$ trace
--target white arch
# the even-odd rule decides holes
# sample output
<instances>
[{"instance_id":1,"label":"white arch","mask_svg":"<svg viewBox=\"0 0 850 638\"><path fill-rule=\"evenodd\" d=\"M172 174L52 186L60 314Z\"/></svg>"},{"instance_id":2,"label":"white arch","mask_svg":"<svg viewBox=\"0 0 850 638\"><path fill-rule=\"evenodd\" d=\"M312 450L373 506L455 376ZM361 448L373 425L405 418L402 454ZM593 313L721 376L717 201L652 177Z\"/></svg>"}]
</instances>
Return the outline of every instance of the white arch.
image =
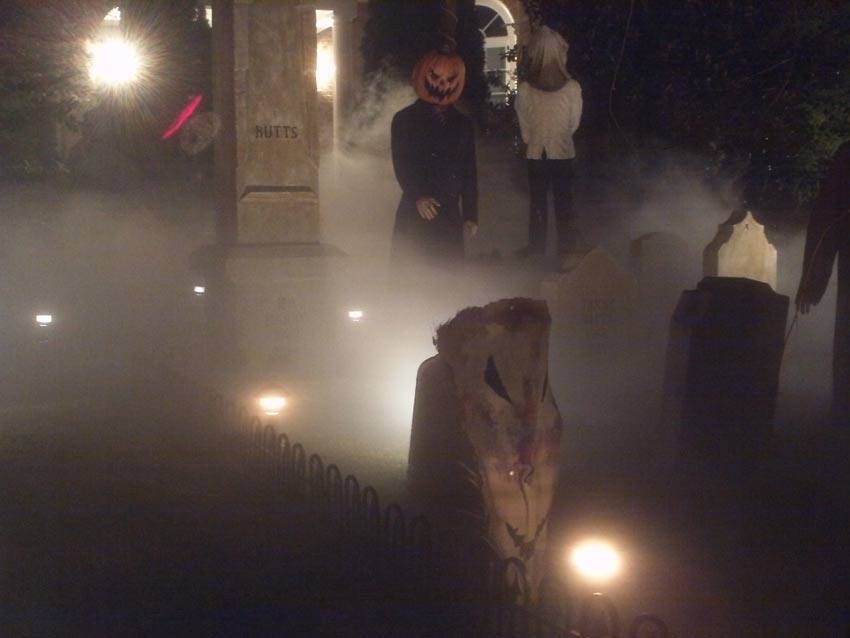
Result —
<instances>
[{"instance_id":1,"label":"white arch","mask_svg":"<svg viewBox=\"0 0 850 638\"><path fill-rule=\"evenodd\" d=\"M503 36L485 36L485 49L489 50L498 49L504 51L516 45L517 40L514 19L511 13L503 2L499 0L476 0L475 5L491 9L505 23L507 35ZM516 64L512 61L505 61L500 70L504 75L504 83L509 91L515 87L515 76ZM491 90L491 101L495 103L504 103L508 94L502 90Z\"/></svg>"},{"instance_id":2,"label":"white arch","mask_svg":"<svg viewBox=\"0 0 850 638\"><path fill-rule=\"evenodd\" d=\"M489 8L496 12L508 27L507 31L509 35L505 36L488 37L487 42L489 46L501 46L510 47L516 45L516 36L514 28L514 18L504 3L499 0L476 0L474 4Z\"/></svg>"}]
</instances>

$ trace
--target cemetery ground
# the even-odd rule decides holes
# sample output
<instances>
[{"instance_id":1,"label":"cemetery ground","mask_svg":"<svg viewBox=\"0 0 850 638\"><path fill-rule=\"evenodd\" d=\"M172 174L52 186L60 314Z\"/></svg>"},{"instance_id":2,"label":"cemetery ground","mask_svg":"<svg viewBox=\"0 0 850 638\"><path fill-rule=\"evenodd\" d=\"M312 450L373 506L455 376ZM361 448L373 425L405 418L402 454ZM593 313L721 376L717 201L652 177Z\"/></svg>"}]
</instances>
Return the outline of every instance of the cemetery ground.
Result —
<instances>
[{"instance_id":1,"label":"cemetery ground","mask_svg":"<svg viewBox=\"0 0 850 638\"><path fill-rule=\"evenodd\" d=\"M381 604L339 577L329 565L337 558L313 531L296 525L269 546L262 505L227 450L213 445L205 406L194 389L174 382L169 368L201 378L193 362L202 317L187 262L193 250L213 240L208 188L192 179L163 179L157 186L110 194L55 184L2 185L4 215L0 259L3 326L0 380L0 540L3 560L0 621L3 635L351 635L378 622ZM622 350L564 360L552 349L553 389L565 422L562 484L552 542L565 545L586 533L605 535L624 547L626 566L622 577L606 587L626 619L643 610L660 614L677 636L843 636L850 625L850 463L850 434L825 426L829 339L796 329L785 355L773 443L763 457L747 465L709 458L683 463L661 424L664 328ZM378 319L355 326L349 353L358 365L321 362L303 383L304 400L279 424L293 439L377 487L385 501L402 498L410 412L388 405L394 395L409 411L416 366L431 353L430 331L463 305L528 291L543 265L480 260L480 272L497 272L471 292L462 285L437 308L394 308L391 296L374 293ZM482 153L482 232L473 254L509 253L524 225L524 199L514 173L501 176ZM388 238L394 201L379 203L386 210L343 246L376 273L380 259L360 247ZM56 328L45 342L27 313L45 305L58 307ZM351 219L369 206L351 184ZM327 233L330 243L347 241L343 222ZM605 204L583 191L579 203ZM578 594L590 586L570 580L571 591ZM779 290L787 295L793 283L786 276ZM412 326L419 310L434 314ZM702 248L712 237L688 238Z\"/></svg>"}]
</instances>

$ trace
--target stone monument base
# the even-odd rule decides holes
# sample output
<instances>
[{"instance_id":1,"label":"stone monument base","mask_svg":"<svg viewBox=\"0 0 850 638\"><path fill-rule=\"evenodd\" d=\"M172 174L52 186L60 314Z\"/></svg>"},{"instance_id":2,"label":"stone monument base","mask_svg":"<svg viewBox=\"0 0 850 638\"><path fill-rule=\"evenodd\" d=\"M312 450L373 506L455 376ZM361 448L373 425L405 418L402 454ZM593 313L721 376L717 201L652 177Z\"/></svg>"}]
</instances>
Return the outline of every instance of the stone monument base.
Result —
<instances>
[{"instance_id":1,"label":"stone monument base","mask_svg":"<svg viewBox=\"0 0 850 638\"><path fill-rule=\"evenodd\" d=\"M324 351L332 343L336 315L341 311L335 307L334 283L341 279L334 274L343 271L347 260L344 252L333 246L319 243L289 243L223 246L210 246L193 255L193 268L206 282L206 323L213 365L228 384L285 383L315 367L319 350Z\"/></svg>"}]
</instances>

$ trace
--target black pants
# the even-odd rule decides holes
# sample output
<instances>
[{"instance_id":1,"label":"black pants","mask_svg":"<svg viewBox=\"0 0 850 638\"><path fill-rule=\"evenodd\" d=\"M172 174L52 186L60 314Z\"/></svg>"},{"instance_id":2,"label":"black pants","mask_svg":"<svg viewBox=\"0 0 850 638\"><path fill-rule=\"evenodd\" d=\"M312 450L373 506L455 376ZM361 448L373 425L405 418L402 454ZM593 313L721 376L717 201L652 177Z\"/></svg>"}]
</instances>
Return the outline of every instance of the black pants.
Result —
<instances>
[{"instance_id":1,"label":"black pants","mask_svg":"<svg viewBox=\"0 0 850 638\"><path fill-rule=\"evenodd\" d=\"M543 159L539 160L527 159L530 197L529 238L528 246L531 252L541 254L545 252L547 235L548 192L552 191L557 232L558 236L557 248L559 253L573 252L581 248L582 241L574 220L572 187L573 177L573 159Z\"/></svg>"}]
</instances>

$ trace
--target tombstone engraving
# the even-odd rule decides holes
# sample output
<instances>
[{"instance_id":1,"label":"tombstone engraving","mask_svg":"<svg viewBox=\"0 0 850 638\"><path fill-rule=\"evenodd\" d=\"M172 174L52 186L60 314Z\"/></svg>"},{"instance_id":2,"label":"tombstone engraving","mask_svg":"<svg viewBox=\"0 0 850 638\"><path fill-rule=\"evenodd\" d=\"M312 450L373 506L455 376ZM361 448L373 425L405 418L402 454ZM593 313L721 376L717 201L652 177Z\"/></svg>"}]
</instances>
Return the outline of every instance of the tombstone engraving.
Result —
<instances>
[{"instance_id":1,"label":"tombstone engraving","mask_svg":"<svg viewBox=\"0 0 850 638\"><path fill-rule=\"evenodd\" d=\"M546 277L541 284L542 297L547 300L553 316L553 334L558 344L574 353L594 354L601 348L614 346L633 335L635 326L635 308L637 297L637 283L634 275L623 269L615 259L605 250L597 247L583 256L581 260L572 270Z\"/></svg>"},{"instance_id":2,"label":"tombstone engraving","mask_svg":"<svg viewBox=\"0 0 850 638\"><path fill-rule=\"evenodd\" d=\"M319 161L316 108L316 16L314 3L291 0L220 0L213 5L214 102L222 126L215 147L218 244L201 250L195 260L203 265L210 290L206 302L210 309L209 330L213 345L232 366L223 366L249 379L302 375L319 348L328 345L322 330L332 310L329 306L334 269L339 266L343 252L319 241Z\"/></svg>"},{"instance_id":3,"label":"tombstone engraving","mask_svg":"<svg viewBox=\"0 0 850 638\"><path fill-rule=\"evenodd\" d=\"M219 2L214 6L215 26L213 30L216 83L215 87L216 109L222 116L224 149L217 156L217 169L223 185L219 192L219 213L229 217L227 242L243 244L302 242L317 242L319 231L318 194L318 149L315 72L316 48L315 6L310 2L233 0Z\"/></svg>"},{"instance_id":4,"label":"tombstone engraving","mask_svg":"<svg viewBox=\"0 0 850 638\"><path fill-rule=\"evenodd\" d=\"M775 290L777 283L777 250L767 239L763 225L757 222L750 211L741 210L732 213L729 219L718 227L718 231L715 237L706 247L703 254L703 277L742 277L766 283Z\"/></svg>"}]
</instances>

